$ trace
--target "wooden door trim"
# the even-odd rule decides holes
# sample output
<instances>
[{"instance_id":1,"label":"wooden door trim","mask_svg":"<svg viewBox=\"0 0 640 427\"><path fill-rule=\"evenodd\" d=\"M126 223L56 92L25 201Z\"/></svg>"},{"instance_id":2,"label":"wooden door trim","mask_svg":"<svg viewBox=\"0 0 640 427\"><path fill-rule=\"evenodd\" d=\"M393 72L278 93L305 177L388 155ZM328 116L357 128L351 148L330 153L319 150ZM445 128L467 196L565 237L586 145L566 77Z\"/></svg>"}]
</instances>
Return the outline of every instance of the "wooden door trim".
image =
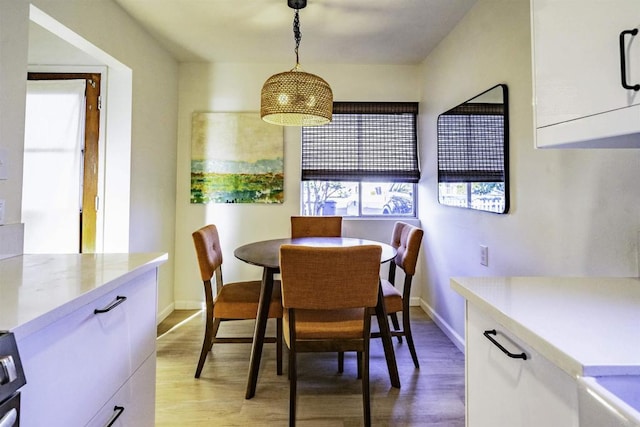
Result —
<instances>
[{"instance_id":1,"label":"wooden door trim","mask_svg":"<svg viewBox=\"0 0 640 427\"><path fill-rule=\"evenodd\" d=\"M78 80L82 79L86 80L85 99L85 137L83 155L83 189L82 206L79 223L80 230L79 253L94 253L96 249L96 237L99 158L100 95L101 73L69 73L39 72L35 73L29 72L27 80Z\"/></svg>"}]
</instances>

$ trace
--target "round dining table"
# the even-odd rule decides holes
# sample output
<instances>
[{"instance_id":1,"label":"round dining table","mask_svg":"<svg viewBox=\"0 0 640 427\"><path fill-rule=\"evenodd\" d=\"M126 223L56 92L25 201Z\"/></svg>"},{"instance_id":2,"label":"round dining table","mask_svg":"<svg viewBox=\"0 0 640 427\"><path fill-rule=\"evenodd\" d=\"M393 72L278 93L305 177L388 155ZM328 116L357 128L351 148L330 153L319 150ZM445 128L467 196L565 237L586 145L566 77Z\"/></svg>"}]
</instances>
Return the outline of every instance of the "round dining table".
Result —
<instances>
[{"instance_id":1,"label":"round dining table","mask_svg":"<svg viewBox=\"0 0 640 427\"><path fill-rule=\"evenodd\" d=\"M382 247L381 264L394 259L397 253L394 247L388 244L372 240L344 237L305 237L303 238L286 238L260 241L246 244L237 248L234 252L235 257L247 263L258 266L263 268L262 282L260 299L256 318L245 399L251 399L255 394L268 316L269 302L271 298L274 282L274 275L280 272L279 260L280 246L286 244L320 247L344 247L366 245L378 245ZM391 383L393 387L400 388L400 383L386 310L381 288L380 287L376 309L376 316L378 321Z\"/></svg>"}]
</instances>

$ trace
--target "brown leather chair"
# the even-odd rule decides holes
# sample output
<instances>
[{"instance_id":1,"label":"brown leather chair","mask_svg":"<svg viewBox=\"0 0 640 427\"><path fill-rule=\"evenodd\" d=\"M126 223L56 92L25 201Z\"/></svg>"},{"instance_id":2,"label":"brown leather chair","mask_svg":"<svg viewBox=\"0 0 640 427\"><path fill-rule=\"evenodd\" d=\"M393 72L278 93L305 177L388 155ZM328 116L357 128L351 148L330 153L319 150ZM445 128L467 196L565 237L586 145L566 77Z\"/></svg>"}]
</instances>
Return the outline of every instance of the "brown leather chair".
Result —
<instances>
[{"instance_id":1,"label":"brown leather chair","mask_svg":"<svg viewBox=\"0 0 640 427\"><path fill-rule=\"evenodd\" d=\"M291 238L310 237L341 237L342 233L342 216L291 216Z\"/></svg>"},{"instance_id":2,"label":"brown leather chair","mask_svg":"<svg viewBox=\"0 0 640 427\"><path fill-rule=\"evenodd\" d=\"M245 319L256 319L261 286L261 281L247 281L224 284L222 277L222 251L216 226L211 224L201 228L192 234L199 266L204 286L206 303L206 322L205 333L201 352L196 371L195 377L199 378L207 356L214 343L252 343L253 337L232 337L218 338L217 334L221 321ZM277 375L282 373L282 310L280 283L276 282L274 286L273 293L269 309L269 318L276 318L276 337L265 337L265 342L275 342L277 347ZM215 283L215 297L212 282L213 278Z\"/></svg>"},{"instance_id":3,"label":"brown leather chair","mask_svg":"<svg viewBox=\"0 0 640 427\"><path fill-rule=\"evenodd\" d=\"M370 390L369 385L369 347L371 312L376 305L378 296L381 246L369 245L350 247L309 247L297 245L281 245L280 260L284 314L285 341L289 349L290 403L290 426L294 426L296 420L297 354L304 352L335 352L354 351L361 355L364 426L371 426Z\"/></svg>"},{"instance_id":4,"label":"brown leather chair","mask_svg":"<svg viewBox=\"0 0 640 427\"><path fill-rule=\"evenodd\" d=\"M393 325L392 336L396 336L401 343L402 337L406 337L407 342L415 367L419 369L419 363L411 331L410 320L410 294L413 276L414 276L423 233L423 229L399 221L395 223L390 244L397 250L397 256L390 262L388 278L381 280L386 312L391 319ZM401 269L404 273L404 283L401 291L394 287L397 269ZM343 373L344 359L344 353L338 353L338 371ZM397 314L402 312L402 330L400 327ZM372 332L371 337L377 338L381 336L379 332ZM358 367L358 376L361 376L360 367Z\"/></svg>"}]
</instances>

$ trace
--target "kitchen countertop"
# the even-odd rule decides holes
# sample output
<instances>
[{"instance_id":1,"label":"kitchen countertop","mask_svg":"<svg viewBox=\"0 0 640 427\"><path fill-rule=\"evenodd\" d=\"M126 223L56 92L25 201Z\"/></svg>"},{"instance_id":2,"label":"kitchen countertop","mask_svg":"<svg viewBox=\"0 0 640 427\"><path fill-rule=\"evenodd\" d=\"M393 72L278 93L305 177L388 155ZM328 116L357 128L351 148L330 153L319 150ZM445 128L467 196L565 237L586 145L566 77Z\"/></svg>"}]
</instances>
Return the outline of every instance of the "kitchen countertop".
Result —
<instances>
[{"instance_id":1,"label":"kitchen countertop","mask_svg":"<svg viewBox=\"0 0 640 427\"><path fill-rule=\"evenodd\" d=\"M485 311L537 351L572 376L629 375L640 375L640 278L552 277L460 277L451 279L451 287L473 304Z\"/></svg>"},{"instance_id":2,"label":"kitchen countertop","mask_svg":"<svg viewBox=\"0 0 640 427\"><path fill-rule=\"evenodd\" d=\"M93 300L106 294L130 279L158 267L168 259L167 254L153 253L130 253L128 254L76 254L22 255L0 260L0 330L13 331L18 340L65 316Z\"/></svg>"}]
</instances>

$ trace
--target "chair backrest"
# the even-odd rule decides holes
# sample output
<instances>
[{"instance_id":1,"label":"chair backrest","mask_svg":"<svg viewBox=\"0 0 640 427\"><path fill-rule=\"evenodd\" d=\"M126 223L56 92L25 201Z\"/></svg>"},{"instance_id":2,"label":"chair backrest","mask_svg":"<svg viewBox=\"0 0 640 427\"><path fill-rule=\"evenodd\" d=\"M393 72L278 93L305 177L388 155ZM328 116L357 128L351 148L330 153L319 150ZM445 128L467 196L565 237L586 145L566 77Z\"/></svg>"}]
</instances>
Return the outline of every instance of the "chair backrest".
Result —
<instances>
[{"instance_id":1,"label":"chair backrest","mask_svg":"<svg viewBox=\"0 0 640 427\"><path fill-rule=\"evenodd\" d=\"M374 307L377 302L381 253L381 247L377 245L368 245L349 247L313 247L297 245L282 245L280 249L280 263L283 304L284 308L298 308L315 310L366 307Z\"/></svg>"},{"instance_id":2,"label":"chair backrest","mask_svg":"<svg viewBox=\"0 0 640 427\"><path fill-rule=\"evenodd\" d=\"M310 237L341 237L342 233L342 216L291 216L291 238Z\"/></svg>"},{"instance_id":3,"label":"chair backrest","mask_svg":"<svg viewBox=\"0 0 640 427\"><path fill-rule=\"evenodd\" d=\"M202 280L206 282L211 280L216 270L220 271L220 267L223 261L221 248L217 229L215 225L211 224L203 227L192 233L194 243Z\"/></svg>"},{"instance_id":4,"label":"chair backrest","mask_svg":"<svg viewBox=\"0 0 640 427\"><path fill-rule=\"evenodd\" d=\"M394 263L403 270L406 275L413 276L415 273L416 266L423 233L422 229L400 221L395 223L390 244L397 250L397 254L394 259Z\"/></svg>"}]
</instances>

